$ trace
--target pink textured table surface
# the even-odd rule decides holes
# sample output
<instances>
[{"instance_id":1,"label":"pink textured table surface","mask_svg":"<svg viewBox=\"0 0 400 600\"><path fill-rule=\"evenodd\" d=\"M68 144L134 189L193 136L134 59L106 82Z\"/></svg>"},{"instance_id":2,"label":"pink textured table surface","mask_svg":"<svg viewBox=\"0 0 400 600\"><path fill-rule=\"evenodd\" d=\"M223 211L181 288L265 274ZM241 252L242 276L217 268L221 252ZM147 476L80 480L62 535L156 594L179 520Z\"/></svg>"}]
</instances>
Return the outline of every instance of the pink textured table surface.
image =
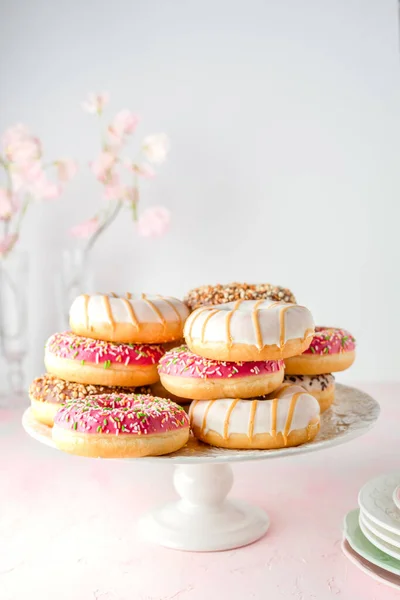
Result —
<instances>
[{"instance_id":1,"label":"pink textured table surface","mask_svg":"<svg viewBox=\"0 0 400 600\"><path fill-rule=\"evenodd\" d=\"M146 462L101 461L68 456L35 442L23 432L20 423L21 411L0 410L0 600L212 600L221 599L322 600L336 598L343 600L391 600L399 597L399 593L373 580L361 572L342 555L340 548L342 520L345 513L357 505L357 492L366 480L383 472L399 469L398 451L400 408L400 385L359 385L378 400L382 409L380 420L370 433L345 445L317 453L274 461L234 464L236 479L232 494L267 509L272 521L271 529L262 540L245 548L219 553L182 553L142 543L136 536L135 525L137 517L151 506L174 496L171 479L172 465L152 465Z\"/></svg>"}]
</instances>

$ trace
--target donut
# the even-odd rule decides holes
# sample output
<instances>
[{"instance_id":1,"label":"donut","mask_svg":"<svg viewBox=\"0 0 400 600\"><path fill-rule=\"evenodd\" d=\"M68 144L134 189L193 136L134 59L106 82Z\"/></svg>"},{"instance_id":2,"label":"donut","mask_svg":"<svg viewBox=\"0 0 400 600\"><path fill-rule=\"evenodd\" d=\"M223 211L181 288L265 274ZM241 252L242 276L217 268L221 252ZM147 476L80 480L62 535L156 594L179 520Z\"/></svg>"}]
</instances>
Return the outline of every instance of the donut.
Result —
<instances>
[{"instance_id":1,"label":"donut","mask_svg":"<svg viewBox=\"0 0 400 600\"><path fill-rule=\"evenodd\" d=\"M178 450L187 443L189 436L189 421L184 410L171 401L146 395L105 394L67 403L55 414L52 436L57 448L75 455L104 458L129 458L167 454Z\"/></svg>"},{"instance_id":2,"label":"donut","mask_svg":"<svg viewBox=\"0 0 400 600\"><path fill-rule=\"evenodd\" d=\"M316 375L342 371L350 367L355 359L355 339L347 330L330 327L316 327L312 341L308 349L298 356L294 356L285 360L285 374L304 375Z\"/></svg>"},{"instance_id":3,"label":"donut","mask_svg":"<svg viewBox=\"0 0 400 600\"><path fill-rule=\"evenodd\" d=\"M250 398L267 394L281 385L284 376L283 361L230 362L207 359L193 353L185 346L181 346L166 353L161 359L158 367L161 383L165 388L178 396L190 399L209 400L227 397Z\"/></svg>"},{"instance_id":4,"label":"donut","mask_svg":"<svg viewBox=\"0 0 400 600\"><path fill-rule=\"evenodd\" d=\"M278 360L299 354L308 348L312 340L314 325L311 314L307 308L298 305L267 300L249 301L237 300L239 301L210 307L200 307L189 316L185 324L184 335L187 345L191 351L206 358L232 362L247 361Z\"/></svg>"},{"instance_id":5,"label":"donut","mask_svg":"<svg viewBox=\"0 0 400 600\"><path fill-rule=\"evenodd\" d=\"M184 298L185 303L192 311L201 306L225 304L231 302L239 300L254 300L269 299L275 301L283 301L289 303L296 303L296 299L289 289L267 283L259 284L250 284L233 282L229 284L206 285L190 290Z\"/></svg>"},{"instance_id":6,"label":"donut","mask_svg":"<svg viewBox=\"0 0 400 600\"><path fill-rule=\"evenodd\" d=\"M323 374L312 376L302 375L285 375L284 382L288 384L294 384L299 385L304 388L307 392L315 397L319 403L321 413L328 409L334 401L335 393L335 377L331 374Z\"/></svg>"},{"instance_id":7,"label":"donut","mask_svg":"<svg viewBox=\"0 0 400 600\"><path fill-rule=\"evenodd\" d=\"M80 295L75 299L70 309L70 327L74 333L95 339L120 343L161 343L182 339L184 321L190 313L184 302L172 297L139 295L135 296L127 292L125 297L112 294Z\"/></svg>"},{"instance_id":8,"label":"donut","mask_svg":"<svg viewBox=\"0 0 400 600\"><path fill-rule=\"evenodd\" d=\"M148 394L152 392L149 386L144 386L137 388L111 387L96 385L87 385L66 381L49 374L45 374L33 380L29 389L29 396L33 413L36 419L40 422L51 427L53 426L54 418L56 413L62 405L69 401L76 400L81 400L89 396L114 393L135 393Z\"/></svg>"},{"instance_id":9,"label":"donut","mask_svg":"<svg viewBox=\"0 0 400 600\"><path fill-rule=\"evenodd\" d=\"M320 423L320 408L316 399L299 386L292 386L283 385L267 399L256 398L251 400L236 399L200 400L193 401L189 410L190 423L195 437L208 444L219 447L238 449L274 449L298 445L311 441L319 431Z\"/></svg>"},{"instance_id":10,"label":"donut","mask_svg":"<svg viewBox=\"0 0 400 600\"><path fill-rule=\"evenodd\" d=\"M62 379L79 383L113 386L131 387L151 384L158 380L157 364L164 352L163 348L158 345L132 344L119 344L90 339L76 335L71 332L53 334L46 343L45 354L45 365L48 372Z\"/></svg>"}]
</instances>

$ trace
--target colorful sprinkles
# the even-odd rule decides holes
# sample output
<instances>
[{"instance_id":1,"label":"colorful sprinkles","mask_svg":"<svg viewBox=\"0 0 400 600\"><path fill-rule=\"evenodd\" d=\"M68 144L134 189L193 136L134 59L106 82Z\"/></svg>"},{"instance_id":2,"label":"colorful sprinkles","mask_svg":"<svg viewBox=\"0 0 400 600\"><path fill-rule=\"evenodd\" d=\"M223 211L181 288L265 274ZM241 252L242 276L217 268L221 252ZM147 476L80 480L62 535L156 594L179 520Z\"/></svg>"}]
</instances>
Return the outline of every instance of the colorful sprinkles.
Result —
<instances>
[{"instance_id":1,"label":"colorful sprinkles","mask_svg":"<svg viewBox=\"0 0 400 600\"><path fill-rule=\"evenodd\" d=\"M62 333L56 333L49 338L46 344L46 351L59 357L78 361L83 365L86 363L94 363L99 365L106 369L110 368L112 364L123 364L127 366L131 363L135 365L147 365L156 364L163 355L165 351L161 345L135 344L127 344L107 342L79 336L71 332L66 332Z\"/></svg>"},{"instance_id":2,"label":"colorful sprinkles","mask_svg":"<svg viewBox=\"0 0 400 600\"><path fill-rule=\"evenodd\" d=\"M183 377L208 379L213 378L237 378L247 376L269 374L276 372L282 369L284 365L283 361L232 362L212 360L201 357L193 353L184 345L167 352L161 359L158 368L159 374L164 374Z\"/></svg>"},{"instance_id":3,"label":"colorful sprinkles","mask_svg":"<svg viewBox=\"0 0 400 600\"><path fill-rule=\"evenodd\" d=\"M330 327L324 327L320 326L315 328L315 333L311 345L303 354L315 354L319 355L330 354L353 351L355 348L355 339L347 330Z\"/></svg>"},{"instance_id":4,"label":"colorful sprinkles","mask_svg":"<svg viewBox=\"0 0 400 600\"><path fill-rule=\"evenodd\" d=\"M136 435L144 435L161 433L189 427L189 420L184 410L176 404L169 400L148 395L131 395L114 393L90 397L84 400L77 400L68 402L57 412L54 422L56 426L82 433L89 434L95 433L117 435L124 433Z\"/></svg>"}]
</instances>

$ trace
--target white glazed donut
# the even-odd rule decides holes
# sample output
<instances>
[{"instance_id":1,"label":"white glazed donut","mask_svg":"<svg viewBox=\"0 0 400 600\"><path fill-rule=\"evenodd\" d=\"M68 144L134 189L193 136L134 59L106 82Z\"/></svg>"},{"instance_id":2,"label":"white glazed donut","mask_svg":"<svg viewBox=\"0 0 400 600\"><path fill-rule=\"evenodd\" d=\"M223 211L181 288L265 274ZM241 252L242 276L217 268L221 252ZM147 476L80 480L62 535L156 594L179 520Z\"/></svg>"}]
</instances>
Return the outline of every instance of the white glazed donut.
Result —
<instances>
[{"instance_id":1,"label":"white glazed donut","mask_svg":"<svg viewBox=\"0 0 400 600\"><path fill-rule=\"evenodd\" d=\"M285 375L283 383L299 385L304 388L307 392L315 397L319 402L321 413L328 409L334 401L335 393L335 377L331 374L324 374L320 375L311 376L305 375Z\"/></svg>"},{"instance_id":2,"label":"white glazed donut","mask_svg":"<svg viewBox=\"0 0 400 600\"><path fill-rule=\"evenodd\" d=\"M192 402L189 411L189 418L194 435L203 442L219 447L238 449L274 449L291 446L296 446L312 440L319 431L320 423L320 408L317 400L300 386L283 385L266 399L243 400L239 399L222 399L207 401L200 400Z\"/></svg>"},{"instance_id":3,"label":"white glazed donut","mask_svg":"<svg viewBox=\"0 0 400 600\"><path fill-rule=\"evenodd\" d=\"M206 358L224 361L245 361L278 360L302 353L311 343L314 331L313 317L308 309L299 305L267 300L249 301L240 301L214 306L200 307L189 316L185 324L184 333L186 342L191 351Z\"/></svg>"},{"instance_id":4,"label":"white glazed donut","mask_svg":"<svg viewBox=\"0 0 400 600\"><path fill-rule=\"evenodd\" d=\"M184 323L189 313L188 308L179 300L175 298L156 295L152 296L144 294L135 296L127 292L125 297L112 294L81 295L76 298L70 309L70 326L74 333L90 338L119 343L146 343L157 344L182 339Z\"/></svg>"}]
</instances>

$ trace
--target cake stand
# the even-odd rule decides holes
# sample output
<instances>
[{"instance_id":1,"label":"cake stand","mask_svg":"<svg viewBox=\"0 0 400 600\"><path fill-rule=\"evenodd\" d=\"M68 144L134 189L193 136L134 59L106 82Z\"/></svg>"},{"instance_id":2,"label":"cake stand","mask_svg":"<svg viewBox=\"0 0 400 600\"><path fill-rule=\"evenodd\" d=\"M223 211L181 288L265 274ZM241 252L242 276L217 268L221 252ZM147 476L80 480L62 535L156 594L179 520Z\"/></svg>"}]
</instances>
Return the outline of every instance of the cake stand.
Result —
<instances>
[{"instance_id":1,"label":"cake stand","mask_svg":"<svg viewBox=\"0 0 400 600\"><path fill-rule=\"evenodd\" d=\"M233 473L230 463L248 461L274 459L317 451L347 442L367 432L379 417L379 404L368 395L357 389L337 384L335 404L321 416L321 429L314 441L297 447L274 450L234 450L210 447L191 437L187 446L179 451L165 456L139 459L175 464L174 485L180 499L154 509L140 519L139 528L142 536L151 541L171 548L189 551L214 551L231 549L252 543L264 535L269 527L269 516L261 509L241 501L228 499L228 495L233 483ZM27 433L40 442L55 448L51 435L51 429L35 420L30 408L24 412L22 423Z\"/></svg>"}]
</instances>

